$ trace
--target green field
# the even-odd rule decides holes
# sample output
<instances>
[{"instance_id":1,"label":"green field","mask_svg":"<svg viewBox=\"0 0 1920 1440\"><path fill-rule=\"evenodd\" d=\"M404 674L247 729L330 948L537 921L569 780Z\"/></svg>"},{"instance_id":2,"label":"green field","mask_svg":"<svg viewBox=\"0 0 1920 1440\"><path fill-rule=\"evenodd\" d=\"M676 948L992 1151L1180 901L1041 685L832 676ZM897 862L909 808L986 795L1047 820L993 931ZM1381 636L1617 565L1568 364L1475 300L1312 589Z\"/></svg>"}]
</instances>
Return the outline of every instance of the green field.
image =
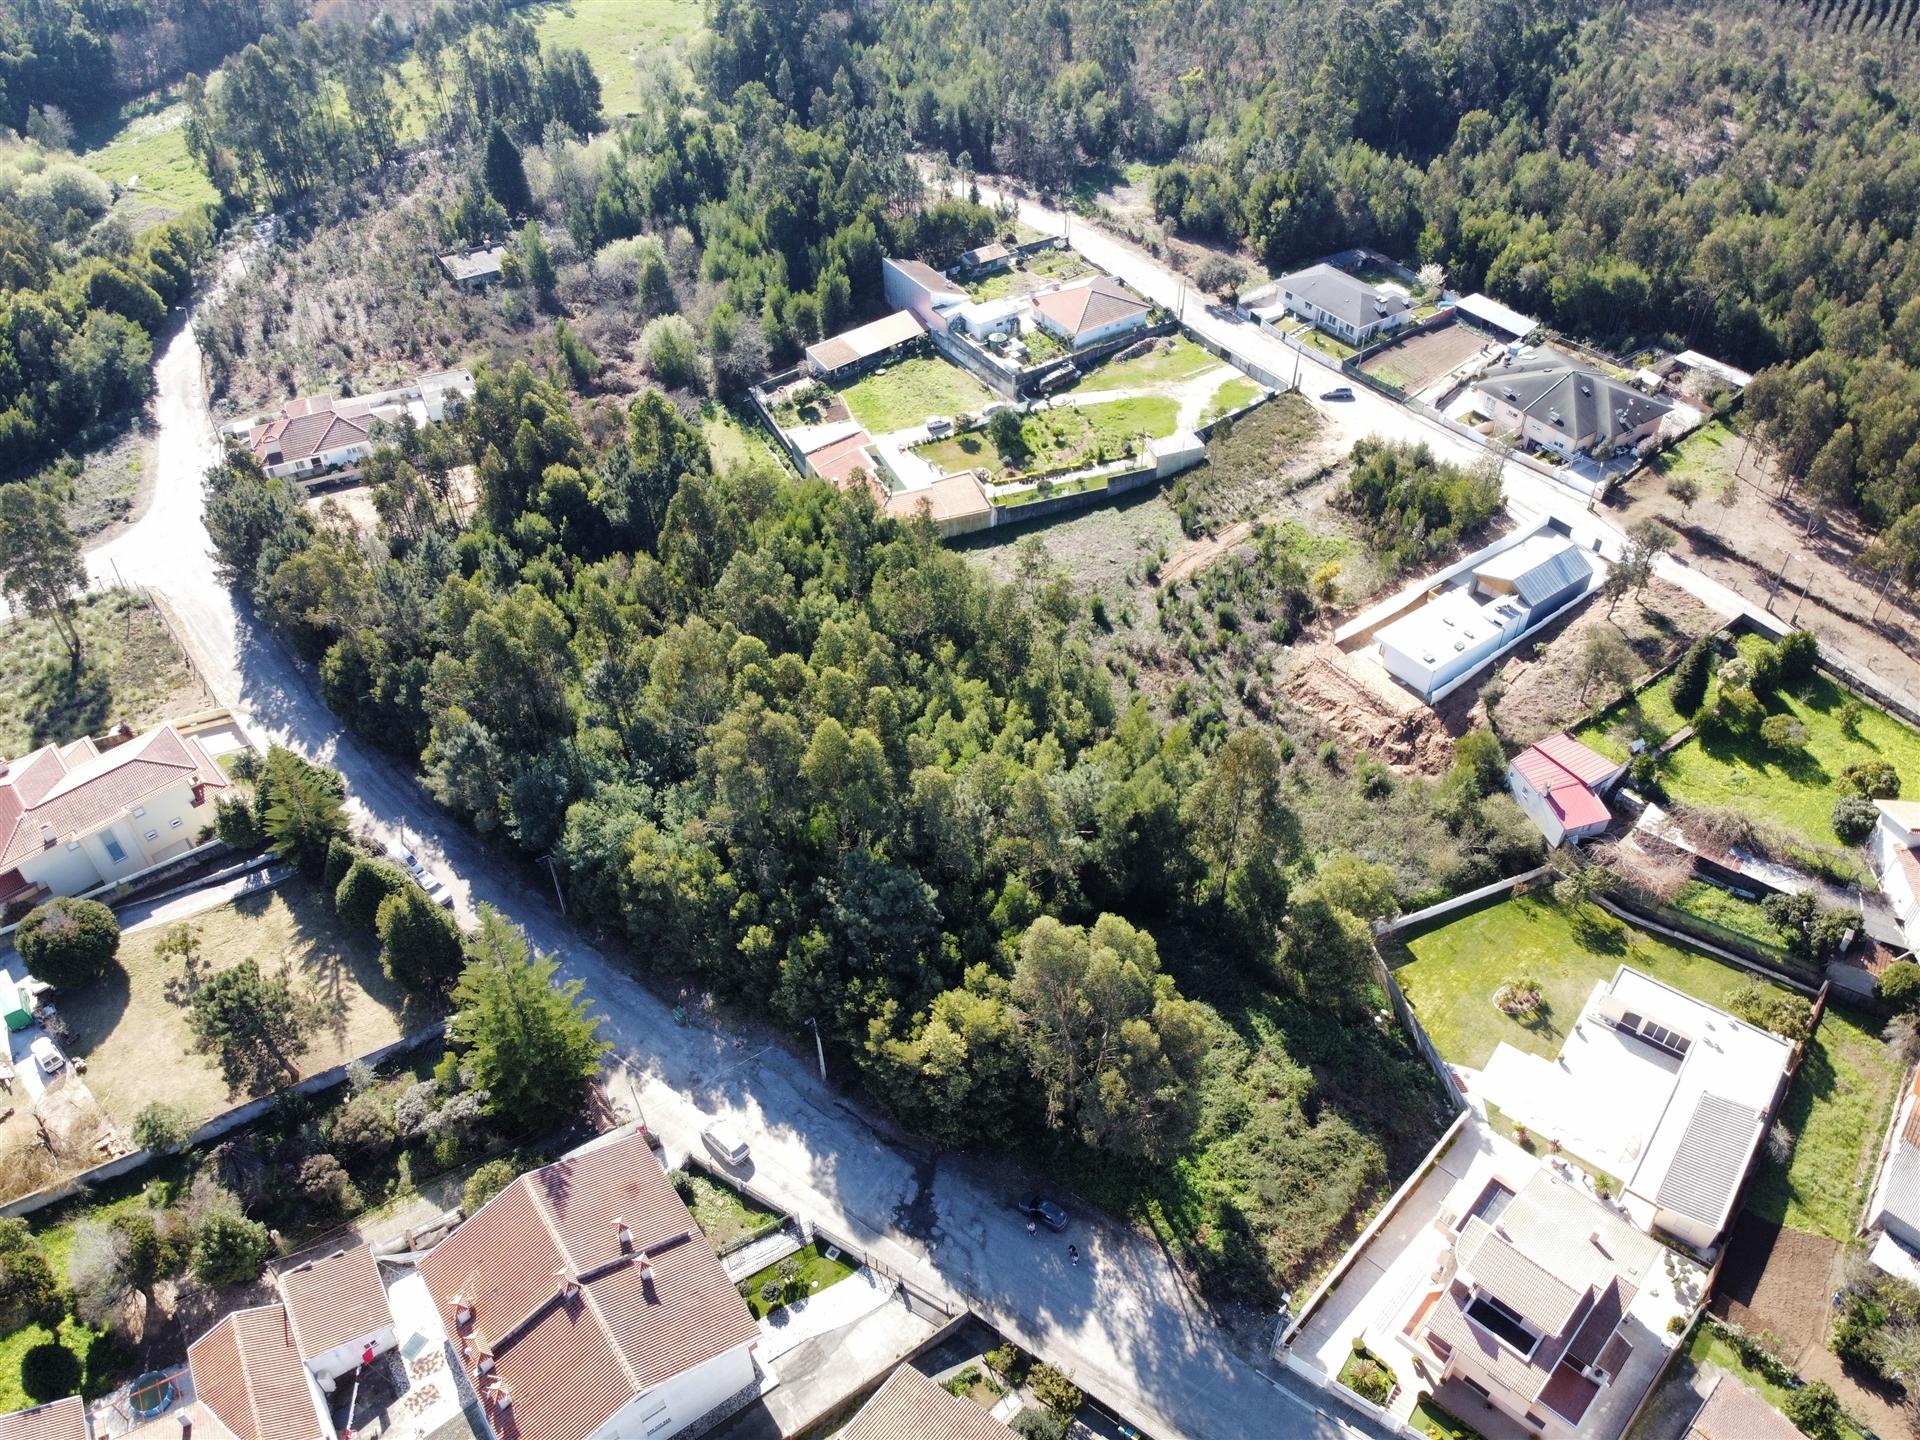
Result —
<instances>
[{"instance_id":1,"label":"green field","mask_svg":"<svg viewBox=\"0 0 1920 1440\"><path fill-rule=\"evenodd\" d=\"M950 417L982 408L997 397L968 372L936 356L915 356L864 376L838 393L852 417L874 435L915 427L936 416Z\"/></svg>"},{"instance_id":2,"label":"green field","mask_svg":"<svg viewBox=\"0 0 1920 1440\"><path fill-rule=\"evenodd\" d=\"M1794 758L1768 747L1756 736L1719 735L1688 741L1666 759L1661 772L1661 784L1676 800L1699 807L1734 809L1773 822L1803 841L1831 847L1840 843L1829 822L1841 771L1852 762L1881 759L1892 763L1901 776L1905 795L1920 794L1920 734L1877 708L1863 703L1856 740L1842 733L1840 713L1850 694L1821 674L1807 683L1805 696L1777 694L1766 701L1770 713L1790 713L1803 723L1809 737L1805 754ZM1627 735L1636 732L1650 739L1664 738L1683 723L1671 704L1669 676L1578 732L1579 739L1620 760L1628 755Z\"/></svg>"},{"instance_id":3,"label":"green field","mask_svg":"<svg viewBox=\"0 0 1920 1440\"><path fill-rule=\"evenodd\" d=\"M1622 963L1718 1007L1749 975L1731 965L1675 947L1639 930L1612 931L1609 917L1595 909L1579 919L1546 895L1528 895L1490 906L1405 942L1412 959L1395 970L1395 977L1441 1056L1460 1065L1483 1068L1500 1042L1548 1059L1557 1056L1569 1028L1578 1020L1595 985L1610 979ZM1540 981L1545 998L1541 1018L1528 1025L1505 1015L1492 1004L1492 994L1504 981L1524 974Z\"/></svg>"},{"instance_id":4,"label":"green field","mask_svg":"<svg viewBox=\"0 0 1920 1440\"><path fill-rule=\"evenodd\" d=\"M609 119L638 111L644 98L634 61L643 53L697 33L704 23L702 6L695 0L572 0L568 3L544 5L531 10L542 45L561 44L584 50L601 81L604 108Z\"/></svg>"},{"instance_id":5,"label":"green field","mask_svg":"<svg viewBox=\"0 0 1920 1440\"><path fill-rule=\"evenodd\" d=\"M1768 919L1762 905L1756 901L1742 899L1722 887L1697 879L1688 881L1669 903L1673 908L1706 924L1729 933L1731 937L1784 962L1792 963L1780 931Z\"/></svg>"},{"instance_id":6,"label":"green field","mask_svg":"<svg viewBox=\"0 0 1920 1440\"><path fill-rule=\"evenodd\" d=\"M1261 387L1252 380L1239 376L1235 376L1224 381L1210 398L1203 418L1209 420L1238 410L1256 401L1262 393Z\"/></svg>"},{"instance_id":7,"label":"green field","mask_svg":"<svg viewBox=\"0 0 1920 1440\"><path fill-rule=\"evenodd\" d=\"M1147 396L1083 407L1061 407L1024 416L1021 434L1028 454L1018 464L1008 464L995 450L983 429L916 447L916 454L950 474L976 467L987 468L990 481L1001 482L1021 475L1092 466L1139 450L1139 436L1158 438L1172 434L1178 422L1178 405L1171 397Z\"/></svg>"},{"instance_id":8,"label":"green field","mask_svg":"<svg viewBox=\"0 0 1920 1440\"><path fill-rule=\"evenodd\" d=\"M129 208L160 209L176 213L195 205L217 202L216 191L187 151L184 126L187 108L169 92L127 105L114 123L101 126L98 134L81 137L86 146L78 157L82 164L130 194L122 203Z\"/></svg>"},{"instance_id":9,"label":"green field","mask_svg":"<svg viewBox=\"0 0 1920 1440\"><path fill-rule=\"evenodd\" d=\"M1062 392L1131 389L1179 383L1216 368L1226 368L1225 362L1184 336L1174 336L1169 345L1137 358L1098 366Z\"/></svg>"},{"instance_id":10,"label":"green field","mask_svg":"<svg viewBox=\"0 0 1920 1440\"><path fill-rule=\"evenodd\" d=\"M1900 1085L1901 1070L1879 1037L1879 1022L1866 1014L1829 1005L1781 1110L1780 1120L1795 1137L1793 1153L1785 1167L1766 1159L1755 1179L1746 1208L1791 1228L1845 1242L1852 1240L1865 1204L1879 1150Z\"/></svg>"},{"instance_id":11,"label":"green field","mask_svg":"<svg viewBox=\"0 0 1920 1440\"><path fill-rule=\"evenodd\" d=\"M1734 479L1736 466L1747 443L1722 420L1713 420L1685 438L1677 445L1653 459L1649 467L1664 482L1680 476L1688 476L1699 483L1703 499L1710 499L1725 484Z\"/></svg>"}]
</instances>

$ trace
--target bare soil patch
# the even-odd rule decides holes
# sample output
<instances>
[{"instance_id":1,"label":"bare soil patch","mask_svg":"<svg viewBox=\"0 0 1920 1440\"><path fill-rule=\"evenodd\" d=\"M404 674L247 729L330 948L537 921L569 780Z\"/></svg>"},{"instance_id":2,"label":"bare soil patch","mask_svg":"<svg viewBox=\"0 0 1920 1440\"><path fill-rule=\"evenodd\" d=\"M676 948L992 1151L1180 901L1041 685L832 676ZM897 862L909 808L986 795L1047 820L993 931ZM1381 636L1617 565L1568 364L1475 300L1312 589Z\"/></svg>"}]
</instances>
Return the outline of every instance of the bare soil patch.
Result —
<instances>
[{"instance_id":1,"label":"bare soil patch","mask_svg":"<svg viewBox=\"0 0 1920 1440\"><path fill-rule=\"evenodd\" d=\"M1435 775L1444 773L1452 763L1455 736L1440 716L1407 693L1397 691L1382 670L1377 681L1359 668L1372 662L1345 654L1328 642L1304 650L1289 671L1284 692L1287 698L1347 745L1360 749L1401 772Z\"/></svg>"},{"instance_id":2,"label":"bare soil patch","mask_svg":"<svg viewBox=\"0 0 1920 1440\"><path fill-rule=\"evenodd\" d=\"M1359 366L1363 371L1410 394L1416 394L1441 379L1473 356L1491 347L1491 343L1482 336L1456 323L1417 334L1370 356Z\"/></svg>"},{"instance_id":3,"label":"bare soil patch","mask_svg":"<svg viewBox=\"0 0 1920 1440\"><path fill-rule=\"evenodd\" d=\"M1763 449L1719 425L1709 425L1609 499L1610 519L1623 525L1657 517L1679 536L1676 558L1784 619L1815 632L1820 640L1867 670L1909 704L1920 705L1920 598L1893 587L1857 563L1872 537L1855 517L1835 507L1820 507L1817 519L1799 494L1782 499L1780 481ZM1697 481L1702 494L1690 508L1665 492L1668 479L1682 473Z\"/></svg>"},{"instance_id":4,"label":"bare soil patch","mask_svg":"<svg viewBox=\"0 0 1920 1440\"><path fill-rule=\"evenodd\" d=\"M1579 661L1593 631L1611 628L1628 643L1648 674L1676 660L1692 640L1719 627L1727 618L1676 586L1656 578L1638 598L1623 599L1609 616L1606 602L1598 597L1561 619L1535 639L1510 653L1484 681L1455 693L1443 708L1449 713L1473 707L1491 680L1499 683L1498 700L1486 710L1495 731L1512 746L1525 746L1553 732L1586 722L1596 705L1604 705L1617 698L1613 692L1584 686L1579 674Z\"/></svg>"},{"instance_id":5,"label":"bare soil patch","mask_svg":"<svg viewBox=\"0 0 1920 1440\"><path fill-rule=\"evenodd\" d=\"M1161 582L1166 583L1185 579L1201 570L1250 536L1254 527L1252 521L1240 521L1211 536L1206 536L1186 542L1175 554L1173 559L1161 570Z\"/></svg>"}]
</instances>

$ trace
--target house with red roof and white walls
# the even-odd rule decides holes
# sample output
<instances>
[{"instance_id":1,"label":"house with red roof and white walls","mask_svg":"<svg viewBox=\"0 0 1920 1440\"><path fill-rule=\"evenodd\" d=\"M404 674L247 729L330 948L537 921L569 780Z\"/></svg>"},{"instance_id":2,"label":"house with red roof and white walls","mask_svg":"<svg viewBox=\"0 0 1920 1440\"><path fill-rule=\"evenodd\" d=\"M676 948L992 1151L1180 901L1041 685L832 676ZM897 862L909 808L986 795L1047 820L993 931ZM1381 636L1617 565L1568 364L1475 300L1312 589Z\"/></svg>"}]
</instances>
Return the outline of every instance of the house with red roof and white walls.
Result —
<instances>
[{"instance_id":1,"label":"house with red roof and white walls","mask_svg":"<svg viewBox=\"0 0 1920 1440\"><path fill-rule=\"evenodd\" d=\"M1625 773L1626 765L1602 755L1563 732L1547 737L1512 757L1506 779L1511 794L1540 830L1551 847L1603 833L1613 818L1602 797Z\"/></svg>"},{"instance_id":2,"label":"house with red roof and white walls","mask_svg":"<svg viewBox=\"0 0 1920 1440\"><path fill-rule=\"evenodd\" d=\"M1878 817L1869 846L1877 878L1910 949L1920 950L1920 800L1875 800Z\"/></svg>"}]
</instances>

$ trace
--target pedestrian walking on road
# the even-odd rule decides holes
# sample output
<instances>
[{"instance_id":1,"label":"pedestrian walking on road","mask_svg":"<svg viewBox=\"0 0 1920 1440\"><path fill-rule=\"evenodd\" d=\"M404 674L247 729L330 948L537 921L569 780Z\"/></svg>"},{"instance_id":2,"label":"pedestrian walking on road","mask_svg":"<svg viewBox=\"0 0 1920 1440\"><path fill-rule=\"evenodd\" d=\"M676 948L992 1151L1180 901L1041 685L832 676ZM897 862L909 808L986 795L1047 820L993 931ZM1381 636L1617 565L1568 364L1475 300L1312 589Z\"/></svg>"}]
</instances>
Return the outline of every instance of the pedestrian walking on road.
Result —
<instances>
[{"instance_id":1,"label":"pedestrian walking on road","mask_svg":"<svg viewBox=\"0 0 1920 1440\"><path fill-rule=\"evenodd\" d=\"M1036 1233L1036 1221L1029 1217L1026 1228L1027 1234L1032 1238Z\"/></svg>"},{"instance_id":2,"label":"pedestrian walking on road","mask_svg":"<svg viewBox=\"0 0 1920 1440\"><path fill-rule=\"evenodd\" d=\"M1072 1264L1076 1267L1079 1263L1080 1257L1076 1245L1070 1243L1069 1250L1069 1256Z\"/></svg>"}]
</instances>

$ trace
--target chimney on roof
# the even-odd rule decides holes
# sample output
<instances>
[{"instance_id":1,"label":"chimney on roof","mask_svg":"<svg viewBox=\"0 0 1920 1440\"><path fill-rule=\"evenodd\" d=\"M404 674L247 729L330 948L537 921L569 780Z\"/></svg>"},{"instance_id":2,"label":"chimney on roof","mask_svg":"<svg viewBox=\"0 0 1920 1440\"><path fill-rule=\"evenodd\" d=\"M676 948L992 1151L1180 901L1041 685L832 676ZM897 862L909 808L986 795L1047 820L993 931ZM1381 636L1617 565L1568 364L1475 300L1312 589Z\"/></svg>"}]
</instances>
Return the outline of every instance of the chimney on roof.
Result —
<instances>
[{"instance_id":1,"label":"chimney on roof","mask_svg":"<svg viewBox=\"0 0 1920 1440\"><path fill-rule=\"evenodd\" d=\"M632 1251L633 1246L633 1233L624 1218L616 1218L613 1222L618 1247L623 1253Z\"/></svg>"},{"instance_id":2,"label":"chimney on roof","mask_svg":"<svg viewBox=\"0 0 1920 1440\"><path fill-rule=\"evenodd\" d=\"M181 1440L191 1440L193 1422L190 1415L183 1410L178 1416L180 1434Z\"/></svg>"},{"instance_id":3,"label":"chimney on roof","mask_svg":"<svg viewBox=\"0 0 1920 1440\"><path fill-rule=\"evenodd\" d=\"M577 1274L568 1266L555 1272L557 1297L563 1301L570 1300L578 1293L580 1286Z\"/></svg>"},{"instance_id":4,"label":"chimney on roof","mask_svg":"<svg viewBox=\"0 0 1920 1440\"><path fill-rule=\"evenodd\" d=\"M475 1368L476 1378L483 1378L493 1373L494 1367L494 1358L490 1351L482 1350L479 1355Z\"/></svg>"},{"instance_id":5,"label":"chimney on roof","mask_svg":"<svg viewBox=\"0 0 1920 1440\"><path fill-rule=\"evenodd\" d=\"M502 1380L494 1385L494 1396L496 1407L504 1411L511 1406L511 1397L510 1386Z\"/></svg>"},{"instance_id":6,"label":"chimney on roof","mask_svg":"<svg viewBox=\"0 0 1920 1440\"><path fill-rule=\"evenodd\" d=\"M1601 1239L1599 1231L1596 1229L1590 1233L1589 1239L1589 1243L1598 1249Z\"/></svg>"},{"instance_id":7,"label":"chimney on roof","mask_svg":"<svg viewBox=\"0 0 1920 1440\"><path fill-rule=\"evenodd\" d=\"M41 841L44 848L52 848L57 842L57 836L53 827L49 824L43 822L41 826Z\"/></svg>"},{"instance_id":8,"label":"chimney on roof","mask_svg":"<svg viewBox=\"0 0 1920 1440\"><path fill-rule=\"evenodd\" d=\"M463 1296L456 1294L452 1300L457 1327L463 1328L472 1323L474 1313L471 1306Z\"/></svg>"},{"instance_id":9,"label":"chimney on roof","mask_svg":"<svg viewBox=\"0 0 1920 1440\"><path fill-rule=\"evenodd\" d=\"M651 1259L643 1256L640 1265L640 1274L643 1285L649 1285L654 1281L655 1272Z\"/></svg>"}]
</instances>

